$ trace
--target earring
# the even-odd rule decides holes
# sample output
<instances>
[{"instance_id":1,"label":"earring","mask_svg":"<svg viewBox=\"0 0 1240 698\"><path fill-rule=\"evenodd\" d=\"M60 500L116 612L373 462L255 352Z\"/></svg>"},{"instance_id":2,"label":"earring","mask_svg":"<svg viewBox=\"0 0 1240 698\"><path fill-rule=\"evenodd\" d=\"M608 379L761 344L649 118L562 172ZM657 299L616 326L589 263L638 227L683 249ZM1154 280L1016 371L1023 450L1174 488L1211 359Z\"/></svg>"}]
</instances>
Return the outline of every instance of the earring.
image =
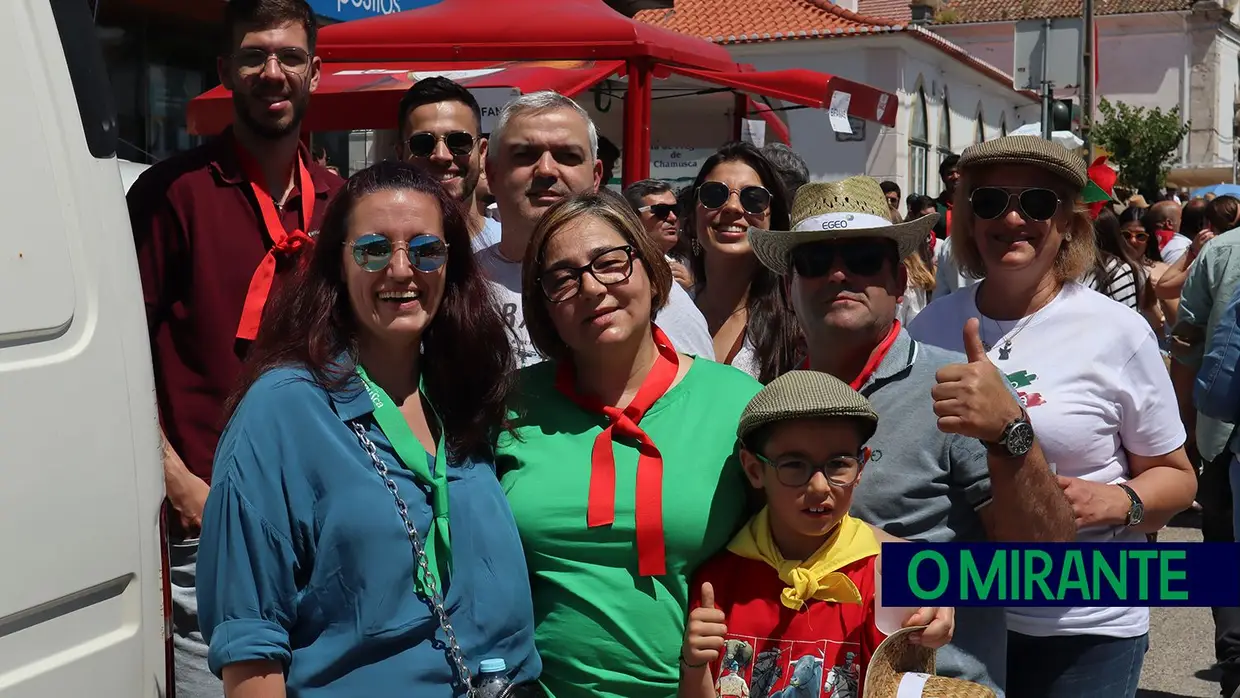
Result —
<instances>
[{"instance_id":1,"label":"earring","mask_svg":"<svg viewBox=\"0 0 1240 698\"><path fill-rule=\"evenodd\" d=\"M1073 236L1071 232L1067 232L1064 236L1066 242L1071 242L1073 238Z\"/></svg>"}]
</instances>

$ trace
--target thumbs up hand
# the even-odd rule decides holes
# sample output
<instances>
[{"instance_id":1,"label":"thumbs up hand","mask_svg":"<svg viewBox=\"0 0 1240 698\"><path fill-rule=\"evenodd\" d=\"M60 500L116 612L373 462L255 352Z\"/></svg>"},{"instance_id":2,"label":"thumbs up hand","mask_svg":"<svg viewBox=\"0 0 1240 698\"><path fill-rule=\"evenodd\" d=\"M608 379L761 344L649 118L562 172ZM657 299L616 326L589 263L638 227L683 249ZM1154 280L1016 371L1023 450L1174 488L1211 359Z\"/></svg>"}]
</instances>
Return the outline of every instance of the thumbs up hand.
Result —
<instances>
[{"instance_id":1,"label":"thumbs up hand","mask_svg":"<svg viewBox=\"0 0 1240 698\"><path fill-rule=\"evenodd\" d=\"M939 430L946 433L955 433L993 443L999 440L1008 424L1021 416L1021 408L1006 379L988 357L980 336L978 318L971 318L966 322L963 333L963 346L968 363L943 366L936 374L936 383L931 392Z\"/></svg>"},{"instance_id":2,"label":"thumbs up hand","mask_svg":"<svg viewBox=\"0 0 1240 698\"><path fill-rule=\"evenodd\" d=\"M682 663L690 669L703 669L718 660L723 649L727 631L724 612L716 608L713 587L708 581L701 586L700 606L690 611L681 658Z\"/></svg>"}]
</instances>

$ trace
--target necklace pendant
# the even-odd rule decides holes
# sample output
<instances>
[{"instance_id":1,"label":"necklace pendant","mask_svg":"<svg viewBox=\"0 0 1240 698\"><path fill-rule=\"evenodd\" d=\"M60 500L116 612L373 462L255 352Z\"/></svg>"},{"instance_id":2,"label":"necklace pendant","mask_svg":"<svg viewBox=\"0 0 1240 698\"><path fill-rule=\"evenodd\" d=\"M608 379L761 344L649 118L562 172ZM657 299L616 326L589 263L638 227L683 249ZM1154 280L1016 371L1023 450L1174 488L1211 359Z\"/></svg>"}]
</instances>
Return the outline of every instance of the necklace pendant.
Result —
<instances>
[{"instance_id":1,"label":"necklace pendant","mask_svg":"<svg viewBox=\"0 0 1240 698\"><path fill-rule=\"evenodd\" d=\"M1000 348L999 355L999 360L1007 360L1010 358L1010 354L1012 347L1010 341L1005 343L1003 347Z\"/></svg>"}]
</instances>

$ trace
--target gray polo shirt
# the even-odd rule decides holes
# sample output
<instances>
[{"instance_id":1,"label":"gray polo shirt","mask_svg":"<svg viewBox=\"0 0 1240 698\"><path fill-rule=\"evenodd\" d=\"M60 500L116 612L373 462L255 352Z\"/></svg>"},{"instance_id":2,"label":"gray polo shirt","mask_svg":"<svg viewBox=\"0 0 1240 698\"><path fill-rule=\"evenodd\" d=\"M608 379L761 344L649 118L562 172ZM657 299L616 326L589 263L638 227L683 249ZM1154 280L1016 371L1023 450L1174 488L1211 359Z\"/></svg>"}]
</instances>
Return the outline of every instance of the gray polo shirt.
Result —
<instances>
[{"instance_id":1,"label":"gray polo shirt","mask_svg":"<svg viewBox=\"0 0 1240 698\"><path fill-rule=\"evenodd\" d=\"M903 539L934 542L983 541L988 538L977 510L991 501L990 480L985 447L975 439L938 431L931 393L937 370L945 365L966 362L965 355L916 342L903 328L879 366L860 390L871 402L880 419L877 431L868 444L873 453L854 495L850 513ZM939 675L961 678L990 686L1002 696L1006 677L1006 625L1004 608L957 608L954 642L939 650L936 663Z\"/></svg>"}]
</instances>

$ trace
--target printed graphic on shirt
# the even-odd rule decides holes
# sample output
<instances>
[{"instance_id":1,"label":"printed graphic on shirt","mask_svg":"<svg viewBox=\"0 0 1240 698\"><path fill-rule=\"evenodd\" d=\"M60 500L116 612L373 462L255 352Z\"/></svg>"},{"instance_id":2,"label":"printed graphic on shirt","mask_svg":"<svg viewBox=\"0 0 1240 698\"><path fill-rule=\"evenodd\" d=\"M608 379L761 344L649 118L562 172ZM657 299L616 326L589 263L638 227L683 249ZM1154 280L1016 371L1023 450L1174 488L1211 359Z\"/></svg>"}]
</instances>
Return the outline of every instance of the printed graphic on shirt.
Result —
<instances>
[{"instance_id":1,"label":"printed graphic on shirt","mask_svg":"<svg viewBox=\"0 0 1240 698\"><path fill-rule=\"evenodd\" d=\"M726 640L723 655L717 668L716 694L722 698L857 698L861 673L859 644L827 641L792 641L730 634Z\"/></svg>"},{"instance_id":2,"label":"printed graphic on shirt","mask_svg":"<svg viewBox=\"0 0 1240 698\"><path fill-rule=\"evenodd\" d=\"M1037 374L1033 374L1026 370L1020 370L1015 372L1005 374L1008 381L1017 392L1018 396L1026 408L1029 408L1046 404L1040 393L1028 391L1024 389L1031 387L1038 377Z\"/></svg>"}]
</instances>

